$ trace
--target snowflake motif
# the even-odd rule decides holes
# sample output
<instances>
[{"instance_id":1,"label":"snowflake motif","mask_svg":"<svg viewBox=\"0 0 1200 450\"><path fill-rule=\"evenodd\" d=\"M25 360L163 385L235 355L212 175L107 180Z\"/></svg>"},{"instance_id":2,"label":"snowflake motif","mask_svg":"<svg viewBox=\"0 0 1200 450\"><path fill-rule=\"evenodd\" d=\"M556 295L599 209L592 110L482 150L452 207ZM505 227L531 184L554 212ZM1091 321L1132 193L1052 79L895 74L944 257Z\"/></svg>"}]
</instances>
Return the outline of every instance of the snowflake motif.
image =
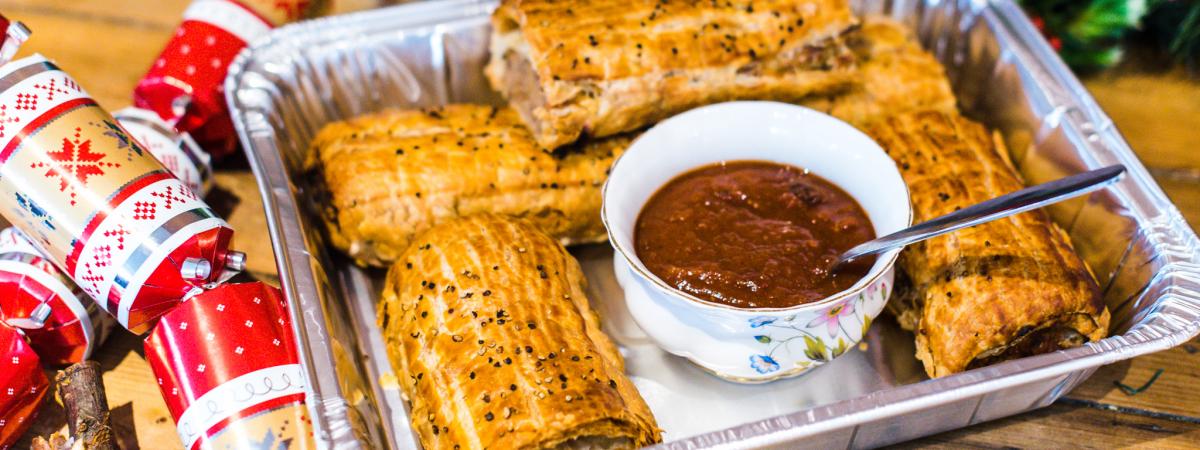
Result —
<instances>
[{"instance_id":1,"label":"snowflake motif","mask_svg":"<svg viewBox=\"0 0 1200 450\"><path fill-rule=\"evenodd\" d=\"M137 140L134 139L117 124L107 120L103 120L101 124L89 123L91 125L99 128L103 130L102 134L115 140L117 149L126 150L126 155L127 161L132 161L135 153L139 157L144 154L143 149Z\"/></svg>"},{"instance_id":2,"label":"snowflake motif","mask_svg":"<svg viewBox=\"0 0 1200 450\"><path fill-rule=\"evenodd\" d=\"M14 105L13 103L14 109L19 110L31 111L37 109L39 97L35 94L19 93L15 95Z\"/></svg>"},{"instance_id":3,"label":"snowflake motif","mask_svg":"<svg viewBox=\"0 0 1200 450\"><path fill-rule=\"evenodd\" d=\"M302 18L303 13L307 10L311 2L308 0L276 0L274 7L275 9L283 12L289 22Z\"/></svg>"},{"instance_id":4,"label":"snowflake motif","mask_svg":"<svg viewBox=\"0 0 1200 450\"><path fill-rule=\"evenodd\" d=\"M95 268L101 268L106 267L111 264L112 260L111 253L111 247L108 245L103 245L101 246L97 246L94 258Z\"/></svg>"},{"instance_id":5,"label":"snowflake motif","mask_svg":"<svg viewBox=\"0 0 1200 450\"><path fill-rule=\"evenodd\" d=\"M105 231L102 235L107 239L111 239L115 237L118 251L124 249L124 244L125 236L131 234L121 225L117 225L117 227L113 229Z\"/></svg>"},{"instance_id":6,"label":"snowflake motif","mask_svg":"<svg viewBox=\"0 0 1200 450\"><path fill-rule=\"evenodd\" d=\"M263 439L259 441L252 439L247 439L245 443L244 442L246 450L285 450L290 448L291 439L284 439L276 443L276 434L269 429L264 432Z\"/></svg>"},{"instance_id":7,"label":"snowflake motif","mask_svg":"<svg viewBox=\"0 0 1200 450\"><path fill-rule=\"evenodd\" d=\"M44 83L34 84L33 88L42 90L45 93L47 101L53 101L56 95L66 95L72 92L65 88L70 88L75 91L77 91L79 87L68 79L64 82L62 86L58 85L58 79L51 79L49 83Z\"/></svg>"},{"instance_id":8,"label":"snowflake motif","mask_svg":"<svg viewBox=\"0 0 1200 450\"><path fill-rule=\"evenodd\" d=\"M14 113L10 113L7 109L7 105L0 105L0 138L5 137L5 129L6 125L19 123L20 117Z\"/></svg>"},{"instance_id":9,"label":"snowflake motif","mask_svg":"<svg viewBox=\"0 0 1200 450\"><path fill-rule=\"evenodd\" d=\"M173 202L184 203L187 199L180 195L183 195L185 190L176 191L173 186L167 186L164 191L156 192L151 193L151 196L164 200L163 205L165 209L170 210Z\"/></svg>"},{"instance_id":10,"label":"snowflake motif","mask_svg":"<svg viewBox=\"0 0 1200 450\"><path fill-rule=\"evenodd\" d=\"M157 206L154 202L150 202L136 201L132 216L132 220L152 220L155 218Z\"/></svg>"},{"instance_id":11,"label":"snowflake motif","mask_svg":"<svg viewBox=\"0 0 1200 450\"><path fill-rule=\"evenodd\" d=\"M104 169L121 167L116 163L110 163L101 161L107 156L103 153L91 152L91 139L83 140L81 136L81 128L75 128L74 140L64 137L61 150L46 152L45 156L49 157L52 161L41 161L30 164L32 169L47 169L43 176L58 180L60 192L69 192L71 206L76 205L77 188L86 186L90 176L101 176L105 175Z\"/></svg>"},{"instance_id":12,"label":"snowflake motif","mask_svg":"<svg viewBox=\"0 0 1200 450\"><path fill-rule=\"evenodd\" d=\"M94 272L91 263L85 263L85 274L80 278L87 283L82 287L90 294L94 297L99 297L99 283L103 280L103 276Z\"/></svg>"}]
</instances>

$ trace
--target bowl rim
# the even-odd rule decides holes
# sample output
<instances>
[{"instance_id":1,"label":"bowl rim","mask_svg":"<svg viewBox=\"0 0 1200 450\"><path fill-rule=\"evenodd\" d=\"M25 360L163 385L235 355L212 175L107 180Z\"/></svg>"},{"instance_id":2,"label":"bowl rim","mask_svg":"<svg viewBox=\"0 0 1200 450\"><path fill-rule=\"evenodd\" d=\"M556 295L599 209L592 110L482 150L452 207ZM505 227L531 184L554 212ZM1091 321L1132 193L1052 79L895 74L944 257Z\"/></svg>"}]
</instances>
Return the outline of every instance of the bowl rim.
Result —
<instances>
[{"instance_id":1,"label":"bowl rim","mask_svg":"<svg viewBox=\"0 0 1200 450\"><path fill-rule=\"evenodd\" d=\"M605 228L609 243L626 262L631 271L662 293L695 307L708 310L760 315L782 315L821 308L857 295L878 282L880 278L892 270L903 247L884 252L881 256L884 260L881 269L859 279L849 288L816 301L785 307L740 308L700 298L672 287L660 278L646 270L634 253L624 248L615 237L610 224L607 199L612 179L610 175L605 181L601 189L601 222ZM883 148L872 138L864 132L844 121L815 109L783 102L758 100L760 101L731 101L712 104L692 109L670 117L650 127L630 143L625 152L618 156L610 166L612 172L639 142L651 131L664 123L705 110L718 110L737 105L747 105L801 110L806 114L822 116L846 128L850 132L864 137L890 160ZM906 202L906 217L902 223L904 228L911 227L914 215L909 189L893 160L892 165L899 179ZM743 160L774 161L749 157ZM672 175L672 179L696 166Z\"/></svg>"}]
</instances>

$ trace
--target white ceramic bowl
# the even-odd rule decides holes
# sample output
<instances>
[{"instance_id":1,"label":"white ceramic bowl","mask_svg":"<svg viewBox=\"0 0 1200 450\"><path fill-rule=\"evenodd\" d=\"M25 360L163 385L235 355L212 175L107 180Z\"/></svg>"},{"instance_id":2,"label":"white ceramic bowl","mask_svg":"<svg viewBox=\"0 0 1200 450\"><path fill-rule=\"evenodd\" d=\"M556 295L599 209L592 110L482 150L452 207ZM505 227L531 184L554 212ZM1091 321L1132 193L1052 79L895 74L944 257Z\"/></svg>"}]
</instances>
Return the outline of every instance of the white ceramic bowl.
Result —
<instances>
[{"instance_id":1,"label":"white ceramic bowl","mask_svg":"<svg viewBox=\"0 0 1200 450\"><path fill-rule=\"evenodd\" d=\"M721 161L764 160L805 168L842 188L864 208L878 237L897 231L911 224L911 209L907 188L893 162L873 140L844 122L814 110L777 102L729 102L695 109L663 121L641 135L614 164L603 193L602 215L612 245L620 256L614 258L617 279L623 288L627 305L636 322L665 350L688 359L718 376L732 381L752 383L799 375L853 348L862 338L872 320L878 315L891 293L896 250L882 254L865 277L845 291L819 301L788 308L741 309L709 302L674 289L645 268L634 251L633 236L636 220L646 201L662 186L682 172Z\"/></svg>"}]
</instances>

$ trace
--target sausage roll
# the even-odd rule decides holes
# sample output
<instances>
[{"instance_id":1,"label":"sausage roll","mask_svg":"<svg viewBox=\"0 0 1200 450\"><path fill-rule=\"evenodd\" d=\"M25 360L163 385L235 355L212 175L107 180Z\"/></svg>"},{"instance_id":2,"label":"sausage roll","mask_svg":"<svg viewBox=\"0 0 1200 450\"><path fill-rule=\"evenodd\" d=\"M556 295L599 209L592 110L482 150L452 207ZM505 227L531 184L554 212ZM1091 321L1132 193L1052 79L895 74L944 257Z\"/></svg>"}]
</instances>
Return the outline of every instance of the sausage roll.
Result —
<instances>
[{"instance_id":1,"label":"sausage roll","mask_svg":"<svg viewBox=\"0 0 1200 450\"><path fill-rule=\"evenodd\" d=\"M834 94L818 96L804 100L800 104L822 111L860 127L890 115L921 110L956 111L956 100L943 68L936 59L917 43L904 25L884 17L869 17L864 19L861 28L848 34L847 41L858 62L855 81L848 90Z\"/></svg>"},{"instance_id":2,"label":"sausage roll","mask_svg":"<svg viewBox=\"0 0 1200 450\"><path fill-rule=\"evenodd\" d=\"M658 442L661 436L650 410L624 373L623 360L613 342L603 332L585 294L585 279L578 263L558 242L524 220L486 214L447 221L420 235L390 270L378 310L378 318L394 368L409 402L411 423L424 449L636 448Z\"/></svg>"},{"instance_id":3,"label":"sausage roll","mask_svg":"<svg viewBox=\"0 0 1200 450\"><path fill-rule=\"evenodd\" d=\"M917 354L929 376L936 377L1015 358L1077 346L1106 337L1110 317L1091 272L1070 246L1064 232L1055 225L1044 211L1038 210L1002 219L911 245L900 254L898 265L907 276L908 283L897 283L898 295L888 304L904 328L915 331ZM1022 180L1000 152L1005 151L983 126L956 115L939 112L920 112L892 117L873 126L869 132L898 164L911 193L915 221L919 222L1023 188Z\"/></svg>"},{"instance_id":4,"label":"sausage roll","mask_svg":"<svg viewBox=\"0 0 1200 450\"><path fill-rule=\"evenodd\" d=\"M492 16L491 58L485 72L493 87L506 96L528 125L540 145L550 149L575 141L580 135L603 136L638 129L669 116L704 104L739 99L798 100L805 96L842 87L852 79L853 60L840 36L857 23L846 0L768 0L752 2L680 2L605 0L566 2L550 0L504 0Z\"/></svg>"},{"instance_id":5,"label":"sausage roll","mask_svg":"<svg viewBox=\"0 0 1200 450\"><path fill-rule=\"evenodd\" d=\"M600 219L601 188L614 157L624 150L631 138L619 136L549 152L539 147L513 110L480 105L451 105L440 109L391 111L327 125L313 141L308 164L323 184L323 213L332 244L355 259L359 264L381 266L392 262L405 250L414 235L450 218L483 211L524 217L564 244L604 241L606 234Z\"/></svg>"}]
</instances>

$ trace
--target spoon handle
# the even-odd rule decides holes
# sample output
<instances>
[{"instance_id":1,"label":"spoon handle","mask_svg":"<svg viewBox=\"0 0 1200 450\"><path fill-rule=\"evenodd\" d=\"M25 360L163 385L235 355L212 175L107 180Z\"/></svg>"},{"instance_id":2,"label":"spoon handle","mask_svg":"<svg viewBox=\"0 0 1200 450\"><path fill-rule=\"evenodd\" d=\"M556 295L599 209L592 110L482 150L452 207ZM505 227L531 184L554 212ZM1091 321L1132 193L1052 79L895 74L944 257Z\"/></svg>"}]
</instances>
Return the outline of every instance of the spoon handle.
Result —
<instances>
[{"instance_id":1,"label":"spoon handle","mask_svg":"<svg viewBox=\"0 0 1200 450\"><path fill-rule=\"evenodd\" d=\"M961 229L1035 209L1097 190L1116 182L1126 169L1119 164L1094 170L1033 186L979 203L916 225L892 234L863 243L844 252L839 259L838 264L866 255L875 254Z\"/></svg>"}]
</instances>

